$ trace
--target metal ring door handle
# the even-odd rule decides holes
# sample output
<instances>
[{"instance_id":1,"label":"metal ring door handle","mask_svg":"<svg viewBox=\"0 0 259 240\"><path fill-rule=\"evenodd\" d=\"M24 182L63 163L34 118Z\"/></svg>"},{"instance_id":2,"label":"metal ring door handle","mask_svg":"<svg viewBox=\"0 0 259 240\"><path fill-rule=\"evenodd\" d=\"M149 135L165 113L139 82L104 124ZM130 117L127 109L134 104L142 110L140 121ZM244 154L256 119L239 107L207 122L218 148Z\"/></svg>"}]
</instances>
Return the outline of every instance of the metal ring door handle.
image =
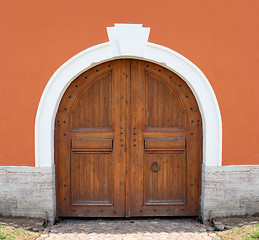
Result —
<instances>
[{"instance_id":1,"label":"metal ring door handle","mask_svg":"<svg viewBox=\"0 0 259 240\"><path fill-rule=\"evenodd\" d=\"M158 166L157 162L153 162L152 166L151 167L151 171L155 173L157 173L160 169L159 164Z\"/></svg>"}]
</instances>

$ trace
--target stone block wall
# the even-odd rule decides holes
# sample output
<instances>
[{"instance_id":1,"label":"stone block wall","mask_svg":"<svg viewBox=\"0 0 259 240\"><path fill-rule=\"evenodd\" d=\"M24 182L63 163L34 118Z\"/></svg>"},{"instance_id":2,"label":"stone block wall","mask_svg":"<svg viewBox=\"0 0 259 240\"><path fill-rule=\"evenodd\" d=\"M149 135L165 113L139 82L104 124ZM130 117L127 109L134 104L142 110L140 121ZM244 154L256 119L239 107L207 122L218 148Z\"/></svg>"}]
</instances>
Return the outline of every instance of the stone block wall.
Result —
<instances>
[{"instance_id":1,"label":"stone block wall","mask_svg":"<svg viewBox=\"0 0 259 240\"><path fill-rule=\"evenodd\" d=\"M213 167L203 166L202 182L201 213L205 222L208 218L244 215L246 214L251 215L259 213L259 165L255 166L231 166ZM46 214L50 222L54 222L56 209L55 188L55 173L54 168L44 167L37 168L31 167L0 167L0 215L9 216L20 216L38 218L45 218Z\"/></svg>"},{"instance_id":2,"label":"stone block wall","mask_svg":"<svg viewBox=\"0 0 259 240\"><path fill-rule=\"evenodd\" d=\"M253 215L259 212L259 165L254 165L250 166L229 166L215 167L203 166L202 183L201 210L203 219L207 220L211 217L220 217L244 215Z\"/></svg>"},{"instance_id":3,"label":"stone block wall","mask_svg":"<svg viewBox=\"0 0 259 240\"><path fill-rule=\"evenodd\" d=\"M54 172L53 168L45 167L38 168L32 167L0 167L0 214L4 216L20 216L45 219L47 214L48 221L52 222L54 221L55 213L55 187Z\"/></svg>"}]
</instances>

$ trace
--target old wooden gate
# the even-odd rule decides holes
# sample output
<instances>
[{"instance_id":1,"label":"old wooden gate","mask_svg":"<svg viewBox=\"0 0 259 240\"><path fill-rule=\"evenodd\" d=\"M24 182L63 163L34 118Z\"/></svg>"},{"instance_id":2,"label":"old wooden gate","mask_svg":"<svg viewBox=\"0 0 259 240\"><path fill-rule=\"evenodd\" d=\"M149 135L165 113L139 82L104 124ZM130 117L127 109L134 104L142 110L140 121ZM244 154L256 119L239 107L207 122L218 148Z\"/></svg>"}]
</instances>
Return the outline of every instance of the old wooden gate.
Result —
<instances>
[{"instance_id":1,"label":"old wooden gate","mask_svg":"<svg viewBox=\"0 0 259 240\"><path fill-rule=\"evenodd\" d=\"M202 126L199 108L191 91L187 85L179 76L160 66L152 63L139 60L124 59L107 62L97 66L83 73L74 80L66 91L62 99L56 116L55 127L55 154L56 174L57 216L114 217L153 216L185 216L200 215L200 182L202 155Z\"/></svg>"}]
</instances>

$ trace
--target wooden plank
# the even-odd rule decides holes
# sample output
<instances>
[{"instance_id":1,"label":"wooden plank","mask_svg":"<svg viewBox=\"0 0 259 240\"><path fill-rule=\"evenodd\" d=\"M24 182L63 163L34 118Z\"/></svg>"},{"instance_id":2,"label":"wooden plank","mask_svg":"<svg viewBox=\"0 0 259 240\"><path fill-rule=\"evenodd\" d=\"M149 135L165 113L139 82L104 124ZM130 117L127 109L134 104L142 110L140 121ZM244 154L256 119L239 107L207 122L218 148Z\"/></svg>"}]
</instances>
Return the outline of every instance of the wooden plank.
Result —
<instances>
[{"instance_id":1,"label":"wooden plank","mask_svg":"<svg viewBox=\"0 0 259 240\"><path fill-rule=\"evenodd\" d=\"M185 149L185 139L183 138L145 138L145 150L148 151L162 150L166 151L173 150L184 151Z\"/></svg>"},{"instance_id":2,"label":"wooden plank","mask_svg":"<svg viewBox=\"0 0 259 240\"><path fill-rule=\"evenodd\" d=\"M71 142L71 150L74 152L96 152L94 151L101 152L112 152L113 144L113 140L111 139L72 139Z\"/></svg>"}]
</instances>

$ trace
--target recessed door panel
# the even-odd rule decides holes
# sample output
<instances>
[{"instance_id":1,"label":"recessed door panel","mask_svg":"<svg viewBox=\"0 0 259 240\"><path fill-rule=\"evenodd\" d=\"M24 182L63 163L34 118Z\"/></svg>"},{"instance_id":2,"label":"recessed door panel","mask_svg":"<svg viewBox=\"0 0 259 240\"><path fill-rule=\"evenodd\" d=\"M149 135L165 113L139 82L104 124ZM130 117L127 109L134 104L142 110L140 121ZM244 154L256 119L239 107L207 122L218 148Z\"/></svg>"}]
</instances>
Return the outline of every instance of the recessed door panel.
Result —
<instances>
[{"instance_id":1,"label":"recessed door panel","mask_svg":"<svg viewBox=\"0 0 259 240\"><path fill-rule=\"evenodd\" d=\"M113 186L113 173L112 158L111 154L98 153L81 153L73 152L71 156L71 204L81 206L81 205L88 206L112 206L113 204L114 187Z\"/></svg>"},{"instance_id":2,"label":"recessed door panel","mask_svg":"<svg viewBox=\"0 0 259 240\"><path fill-rule=\"evenodd\" d=\"M90 128L99 127L110 127L112 122L111 123L112 109L112 91L111 93L112 88L111 83L112 85L112 75L110 71L97 79L93 80L93 83L88 83L82 91L77 97L77 98L72 109L72 123L74 128L79 127L86 128L86 127Z\"/></svg>"},{"instance_id":3,"label":"recessed door panel","mask_svg":"<svg viewBox=\"0 0 259 240\"><path fill-rule=\"evenodd\" d=\"M145 123L146 121L145 128L156 127L161 127L165 128L172 127L185 127L185 114L184 107L181 102L179 98L173 88L171 88L157 76L146 70L145 75L145 93L146 97L145 101L146 103L145 110Z\"/></svg>"},{"instance_id":4,"label":"recessed door panel","mask_svg":"<svg viewBox=\"0 0 259 240\"><path fill-rule=\"evenodd\" d=\"M145 153L144 166L144 205L166 205L185 204L186 186L186 163L185 152L179 153L171 153L162 152L158 153Z\"/></svg>"}]
</instances>

